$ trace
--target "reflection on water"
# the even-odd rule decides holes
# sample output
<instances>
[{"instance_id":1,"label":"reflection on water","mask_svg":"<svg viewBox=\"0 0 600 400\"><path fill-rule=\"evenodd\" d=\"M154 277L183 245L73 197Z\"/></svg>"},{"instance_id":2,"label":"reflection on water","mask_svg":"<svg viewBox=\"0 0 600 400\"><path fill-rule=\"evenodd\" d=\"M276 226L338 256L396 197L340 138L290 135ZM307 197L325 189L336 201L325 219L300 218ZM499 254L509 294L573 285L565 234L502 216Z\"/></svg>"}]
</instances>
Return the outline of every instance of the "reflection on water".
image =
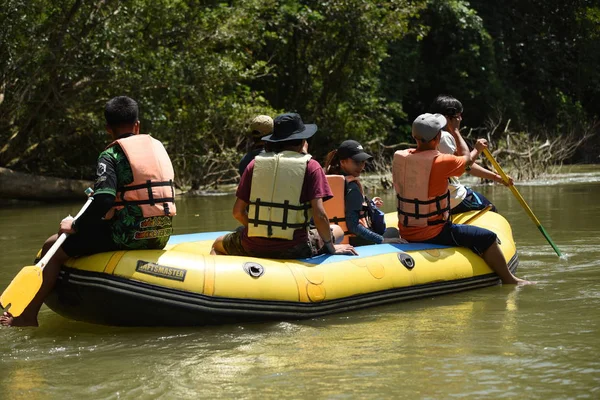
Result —
<instances>
[{"instance_id":1,"label":"reflection on water","mask_svg":"<svg viewBox=\"0 0 600 400\"><path fill-rule=\"evenodd\" d=\"M40 329L0 329L0 362L2 399L38 399L88 397L96 399L181 398L274 398L278 397L359 398L442 398L455 397L478 398L598 398L600 390L599 329L600 313L600 251L598 247L600 213L598 171L586 182L523 186L518 188L562 252L569 255L568 261L560 261L507 189L500 187L478 187L495 203L512 224L520 256L519 276L538 281L537 286L520 288L502 286L395 304L310 320L195 328L122 328L99 326L66 320L44 308L40 316ZM0 210L2 220L0 286L4 287L21 267L28 264L46 236L50 235L64 215L78 210L80 203L38 207L16 207ZM177 234L228 229L237 226L231 216L232 196L215 198L182 199L178 203ZM394 208L392 193L384 196L388 212Z\"/></svg>"}]
</instances>

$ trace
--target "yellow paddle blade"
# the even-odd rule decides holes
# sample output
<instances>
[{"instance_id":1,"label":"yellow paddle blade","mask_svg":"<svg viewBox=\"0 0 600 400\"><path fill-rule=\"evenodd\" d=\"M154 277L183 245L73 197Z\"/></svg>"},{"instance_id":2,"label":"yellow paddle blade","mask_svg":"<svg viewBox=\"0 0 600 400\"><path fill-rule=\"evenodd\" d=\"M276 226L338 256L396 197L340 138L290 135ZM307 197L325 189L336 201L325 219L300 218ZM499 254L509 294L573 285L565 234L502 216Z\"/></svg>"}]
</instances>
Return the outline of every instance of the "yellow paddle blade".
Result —
<instances>
[{"instance_id":1,"label":"yellow paddle blade","mask_svg":"<svg viewBox=\"0 0 600 400\"><path fill-rule=\"evenodd\" d=\"M42 277L43 271L41 267L35 266L26 266L18 273L5 290L0 297L0 305L3 308L7 308L10 304L9 312L15 317L19 316L30 303L38 292L42 284Z\"/></svg>"}]
</instances>

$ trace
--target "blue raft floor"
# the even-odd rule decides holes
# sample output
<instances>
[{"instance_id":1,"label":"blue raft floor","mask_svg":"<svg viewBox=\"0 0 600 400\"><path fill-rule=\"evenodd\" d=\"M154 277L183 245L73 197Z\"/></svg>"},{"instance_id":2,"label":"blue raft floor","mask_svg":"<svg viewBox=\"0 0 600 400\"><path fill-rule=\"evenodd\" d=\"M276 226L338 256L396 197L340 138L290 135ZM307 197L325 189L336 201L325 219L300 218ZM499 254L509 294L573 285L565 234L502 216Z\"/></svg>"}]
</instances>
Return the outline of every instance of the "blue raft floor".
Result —
<instances>
[{"instance_id":1,"label":"blue raft floor","mask_svg":"<svg viewBox=\"0 0 600 400\"><path fill-rule=\"evenodd\" d=\"M449 248L450 246L422 243L410 243L406 244L378 244L365 246L361 246L357 249L359 256L341 255L320 255L315 257L298 260L306 263L315 264L325 264L343 261L346 257L361 258L370 257L382 254L411 251L416 251L434 249ZM182 243L191 242L214 240L220 236L229 233L229 231L222 231L218 232L208 232L178 235L172 236L167 245L174 245Z\"/></svg>"}]
</instances>

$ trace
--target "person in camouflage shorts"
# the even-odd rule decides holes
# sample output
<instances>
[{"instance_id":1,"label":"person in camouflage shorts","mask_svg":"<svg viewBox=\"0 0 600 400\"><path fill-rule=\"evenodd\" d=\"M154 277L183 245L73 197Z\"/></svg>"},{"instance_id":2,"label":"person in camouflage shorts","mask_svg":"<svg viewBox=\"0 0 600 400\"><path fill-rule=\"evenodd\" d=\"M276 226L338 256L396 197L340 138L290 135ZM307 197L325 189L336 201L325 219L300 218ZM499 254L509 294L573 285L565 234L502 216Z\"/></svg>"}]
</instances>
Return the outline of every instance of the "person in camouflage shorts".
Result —
<instances>
[{"instance_id":1,"label":"person in camouflage shorts","mask_svg":"<svg viewBox=\"0 0 600 400\"><path fill-rule=\"evenodd\" d=\"M62 247L58 249L43 270L43 283L35 297L20 316L14 317L6 311L0 318L0 324L7 326L38 326L37 316L46 296L50 293L54 286L61 268L68 258L116 250L161 249L166 245L172 232L172 217L176 214L173 183L174 174L171 162L162 144L148 135L139 134L140 127L138 105L132 98L121 96L110 100L105 106L106 130L113 141L99 156L97 166L97 177L94 187L94 200L84 213L75 221L71 216L61 220L59 233L48 238L42 249L42 257L63 233L69 234Z\"/></svg>"},{"instance_id":2,"label":"person in camouflage shorts","mask_svg":"<svg viewBox=\"0 0 600 400\"><path fill-rule=\"evenodd\" d=\"M110 221L110 239L118 249L149 249L164 248L172 232L172 216L160 216L144 217L140 205L127 205L115 211ZM95 196L106 194L116 198L117 189L131 184L134 180L131 166L121 146L116 145L108 148L100 154L98 162L98 176L94 190Z\"/></svg>"}]
</instances>

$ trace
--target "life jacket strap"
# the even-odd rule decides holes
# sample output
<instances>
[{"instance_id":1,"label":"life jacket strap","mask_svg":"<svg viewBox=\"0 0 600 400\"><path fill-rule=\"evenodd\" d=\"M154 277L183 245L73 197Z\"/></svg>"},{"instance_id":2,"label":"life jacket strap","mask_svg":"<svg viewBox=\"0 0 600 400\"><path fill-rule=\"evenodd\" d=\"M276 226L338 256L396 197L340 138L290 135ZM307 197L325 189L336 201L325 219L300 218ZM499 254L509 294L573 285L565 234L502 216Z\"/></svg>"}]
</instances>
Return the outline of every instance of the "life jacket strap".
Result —
<instances>
[{"instance_id":1,"label":"life jacket strap","mask_svg":"<svg viewBox=\"0 0 600 400\"><path fill-rule=\"evenodd\" d=\"M264 202L257 198L255 202L250 202L249 205L255 205L256 209L263 206L266 207L281 208L285 210L309 210L311 207L310 203L306 203L301 205L296 206L294 205L290 205L288 200L283 203Z\"/></svg>"},{"instance_id":2,"label":"life jacket strap","mask_svg":"<svg viewBox=\"0 0 600 400\"><path fill-rule=\"evenodd\" d=\"M139 205L149 205L154 206L158 203L163 203L164 214L170 216L169 203L175 203L175 197L173 181L174 180L153 182L148 180L143 184L135 185L119 188L118 191L121 200L115 201L114 206ZM148 196L148 200L127 200L125 197L125 193L131 191L139 190L142 189L147 189ZM153 196L152 188L157 187L162 187L168 185L171 189L171 197L157 198Z\"/></svg>"},{"instance_id":3,"label":"life jacket strap","mask_svg":"<svg viewBox=\"0 0 600 400\"><path fill-rule=\"evenodd\" d=\"M148 180L147 182L142 184L123 187L119 188L117 192L124 193L130 191L148 188L166 186L170 186L173 192L173 181L171 180L167 181L163 181L153 182Z\"/></svg>"},{"instance_id":4,"label":"life jacket strap","mask_svg":"<svg viewBox=\"0 0 600 400\"><path fill-rule=\"evenodd\" d=\"M308 211L311 207L310 203L306 203L297 206L289 204L289 200L285 200L284 203L264 202L259 198L258 198L253 202L248 203L255 206L254 218L249 218L248 222L253 224L256 227L260 225L266 225L267 227L269 236L272 236L272 226L281 227L284 231L288 228L296 229L309 227L308 219ZM283 215L282 222L274 222L260 219L259 216L261 207L279 208L283 209ZM289 210L296 210L294 211L304 210L304 222L300 223L292 223L288 222L288 214Z\"/></svg>"},{"instance_id":5,"label":"life jacket strap","mask_svg":"<svg viewBox=\"0 0 600 400\"><path fill-rule=\"evenodd\" d=\"M417 219L424 218L428 218L440 215L450 211L450 193L448 190L446 193L429 200L410 199L404 198L397 194L397 199L402 202L414 205L415 209L414 213L407 212L399 207L397 209L398 214L404 216L403 223L404 226L408 226L408 217ZM436 210L426 214L421 214L419 211L419 205L423 205L427 206L436 203ZM427 221L428 225L434 225L446 223L446 218L441 220ZM446 207L441 206L442 200L445 200Z\"/></svg>"},{"instance_id":6,"label":"life jacket strap","mask_svg":"<svg viewBox=\"0 0 600 400\"><path fill-rule=\"evenodd\" d=\"M346 221L345 217L334 217L329 219L329 222L333 223L337 225L339 225L339 222L346 222Z\"/></svg>"},{"instance_id":7,"label":"life jacket strap","mask_svg":"<svg viewBox=\"0 0 600 400\"><path fill-rule=\"evenodd\" d=\"M150 200L139 200L131 201L127 200L115 201L114 206L138 205L143 205L147 204L154 205L157 203L172 203L176 200L175 199L174 197L169 197L165 198L160 198L154 199L154 203L151 203ZM167 211L166 209L165 212Z\"/></svg>"},{"instance_id":8,"label":"life jacket strap","mask_svg":"<svg viewBox=\"0 0 600 400\"><path fill-rule=\"evenodd\" d=\"M307 227L310 225L307 223L292 223L272 222L267 220L253 219L255 218L251 219L248 219L249 223L253 223L256 226L260 225L264 225L270 227L274 226L276 227L280 227L283 229L291 228L296 229Z\"/></svg>"}]
</instances>

